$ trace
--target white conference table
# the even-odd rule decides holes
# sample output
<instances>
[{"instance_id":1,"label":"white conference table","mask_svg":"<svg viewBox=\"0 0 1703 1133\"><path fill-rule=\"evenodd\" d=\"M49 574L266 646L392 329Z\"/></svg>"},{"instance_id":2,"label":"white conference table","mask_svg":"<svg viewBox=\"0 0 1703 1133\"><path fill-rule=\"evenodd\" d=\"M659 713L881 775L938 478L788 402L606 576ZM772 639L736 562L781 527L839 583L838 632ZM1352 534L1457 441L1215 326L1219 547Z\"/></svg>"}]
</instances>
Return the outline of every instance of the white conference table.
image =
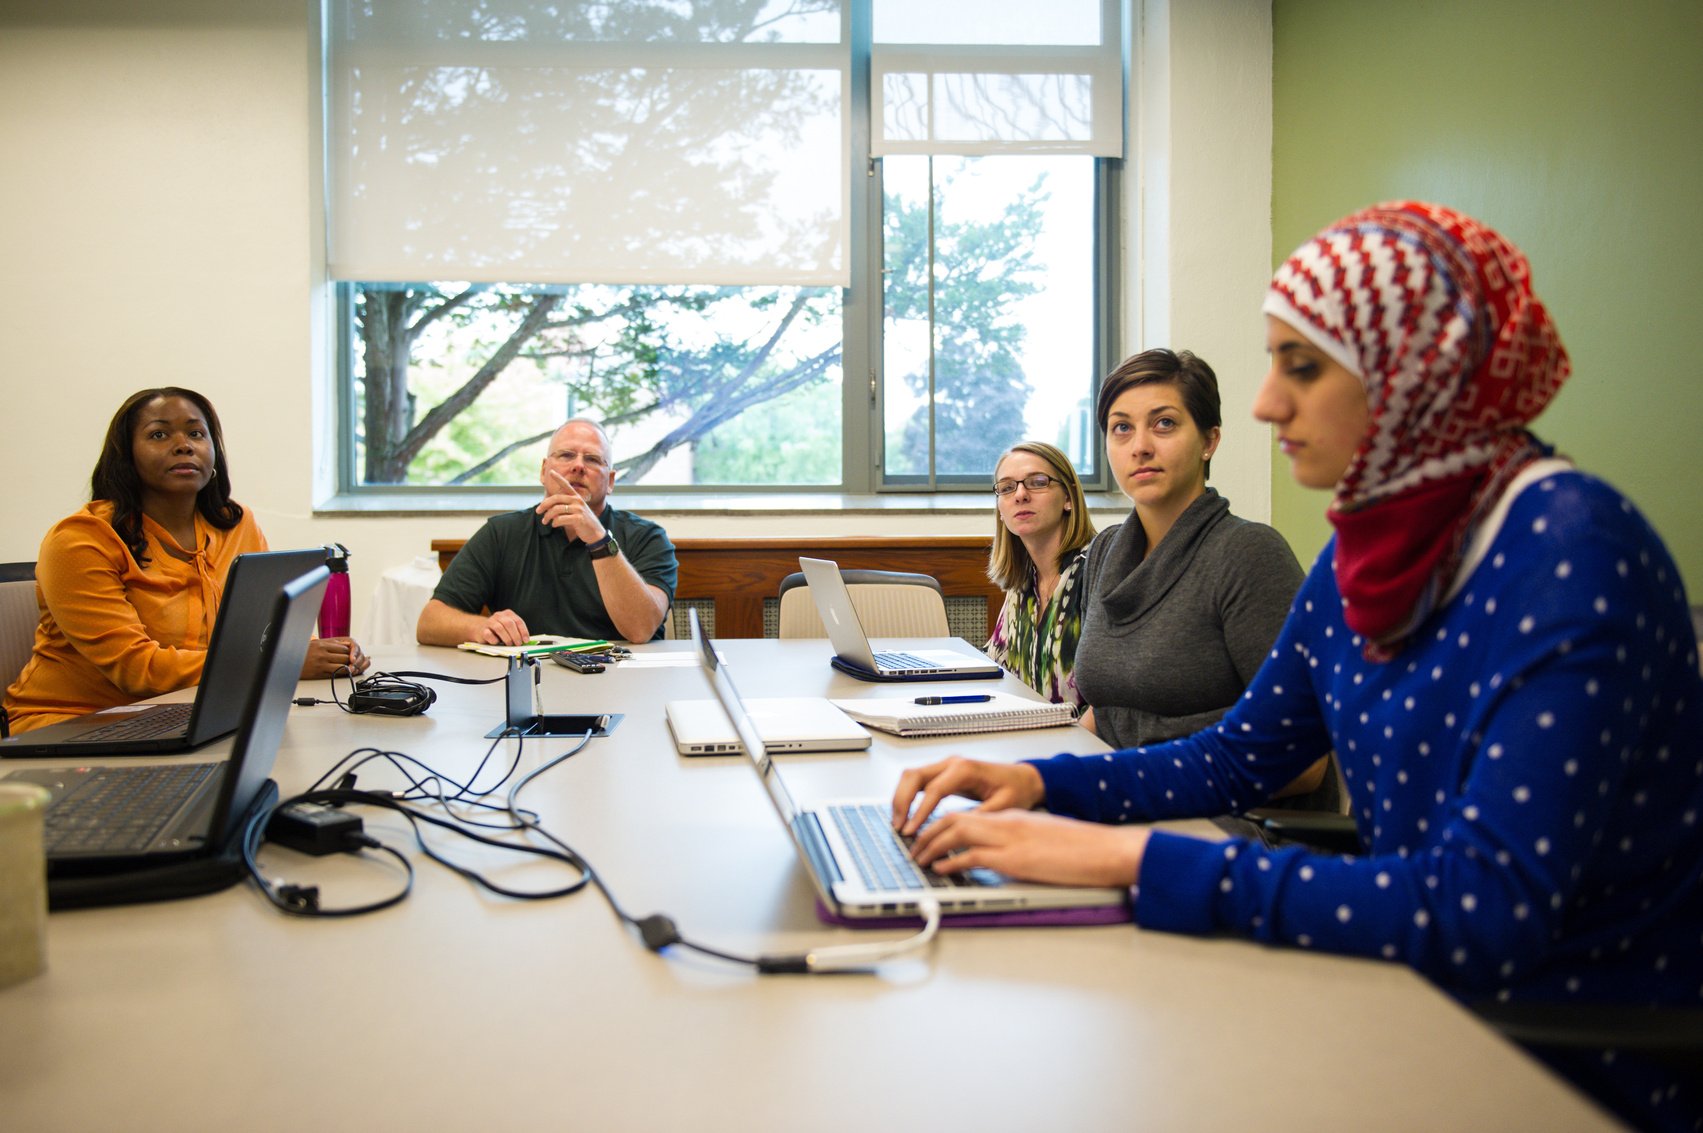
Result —
<instances>
[{"instance_id":1,"label":"white conference table","mask_svg":"<svg viewBox=\"0 0 1703 1133\"><path fill-rule=\"evenodd\" d=\"M418 875L411 898L372 916L315 922L278 914L248 884L188 901L53 914L46 974L0 993L0 1123L6 1130L399 1129L861 1130L888 1125L942 1130L1307 1128L1316 1130L1611 1129L1601 1111L1411 972L1391 964L1113 926L943 930L935 947L866 975L766 977L687 953L667 959L647 952L593 891L542 903L495 898L422 857L397 817L366 810L367 831L412 855ZM624 665L585 677L546 663L542 693L547 712L625 712L618 729L530 785L521 800L598 868L625 907L637 915L665 910L688 936L735 952L790 951L881 935L819 924L812 892L754 774L740 759L678 757L661 713L666 700L711 695L696 667ZM348 717L332 706L294 708L274 774L286 794L303 789L345 752L369 744L409 753L451 775L473 770L502 711L501 686L438 685L439 700L424 717ZM941 740L877 738L870 753L781 756L798 796L889 793L900 770L958 750L994 759L1104 749L1088 732L1071 728ZM885 691L830 671L826 641L720 642L744 695L864 695ZM320 886L327 906L372 899L395 883L386 867L267 848L263 859L272 875ZM380 666L494 677L505 663L450 649L379 650ZM559 867L510 865L513 856L439 838L458 859L536 888L562 882ZM568 740L527 741L523 768L566 750ZM688 643L658 643L643 652L688 650Z\"/></svg>"}]
</instances>

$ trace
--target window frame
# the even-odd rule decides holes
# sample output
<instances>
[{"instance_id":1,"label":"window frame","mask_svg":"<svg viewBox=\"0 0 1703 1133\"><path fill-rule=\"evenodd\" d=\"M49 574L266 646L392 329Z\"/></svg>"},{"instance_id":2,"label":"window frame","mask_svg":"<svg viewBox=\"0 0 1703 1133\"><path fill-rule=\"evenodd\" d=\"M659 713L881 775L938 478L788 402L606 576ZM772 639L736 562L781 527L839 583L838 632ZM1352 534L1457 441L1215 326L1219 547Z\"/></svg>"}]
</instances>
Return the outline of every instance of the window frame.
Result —
<instances>
[{"instance_id":1,"label":"window frame","mask_svg":"<svg viewBox=\"0 0 1703 1133\"><path fill-rule=\"evenodd\" d=\"M985 475L941 474L931 468L927 477L919 482L885 482L885 394L887 388L882 345L884 301L882 272L869 266L885 263L881 209L885 194L882 182L883 158L870 157L867 181L871 182L872 212L866 219L868 228L859 244L865 258L863 281L871 321L863 330L863 338L870 352L869 413L870 443L866 450L869 481L861 490L873 494L928 495L989 489L992 469ZM1092 254L1093 302L1090 390L1097 390L1100 377L1110 372L1117 360L1111 357L1112 329L1117 310L1118 248L1120 244L1117 222L1122 160L1094 157L1094 230ZM1078 477L1085 492L1110 490L1103 438L1096 429L1091 439L1095 473ZM852 411L849 397L845 411Z\"/></svg>"},{"instance_id":2,"label":"window frame","mask_svg":"<svg viewBox=\"0 0 1703 1133\"><path fill-rule=\"evenodd\" d=\"M925 483L885 483L883 274L873 266L884 263L882 158L872 155L872 13L869 3L851 0L847 7L852 53L848 72L849 208L851 285L841 293L841 479L837 485L633 485L623 488L624 498L640 496L655 502L764 497L796 497L801 510L819 510L827 498L849 503L853 497L911 498L918 502L983 493L987 478L973 475L941 475L931 468ZM327 279L334 331L335 457L337 503L398 511L480 510L483 502L532 498L531 486L366 484L359 480L355 378L356 351L353 292L358 282ZM1093 301L1091 389L1117 361L1111 356L1118 309L1121 181L1126 158L1094 157ZM1102 435L1091 437L1096 472L1081 479L1086 493L1110 491Z\"/></svg>"}]
</instances>

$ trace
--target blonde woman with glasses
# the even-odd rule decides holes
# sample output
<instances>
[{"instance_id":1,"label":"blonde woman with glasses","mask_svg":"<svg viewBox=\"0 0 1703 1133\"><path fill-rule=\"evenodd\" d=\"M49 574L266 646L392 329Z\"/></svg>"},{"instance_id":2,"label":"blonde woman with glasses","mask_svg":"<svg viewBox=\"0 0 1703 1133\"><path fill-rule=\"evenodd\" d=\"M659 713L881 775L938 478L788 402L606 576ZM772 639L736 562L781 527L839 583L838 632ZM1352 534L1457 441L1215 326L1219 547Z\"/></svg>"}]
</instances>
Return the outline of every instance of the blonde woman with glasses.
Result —
<instances>
[{"instance_id":1,"label":"blonde woman with glasses","mask_svg":"<svg viewBox=\"0 0 1703 1133\"><path fill-rule=\"evenodd\" d=\"M1024 441L1004 453L996 465L994 486L997 519L988 568L989 578L1005 592L1005 601L985 650L990 657L1053 702L1082 703L1074 678L1074 658L1082 620L1082 599L1076 583L1087 547L1095 535L1079 480L1067 456L1055 446L1037 441Z\"/></svg>"}]
</instances>

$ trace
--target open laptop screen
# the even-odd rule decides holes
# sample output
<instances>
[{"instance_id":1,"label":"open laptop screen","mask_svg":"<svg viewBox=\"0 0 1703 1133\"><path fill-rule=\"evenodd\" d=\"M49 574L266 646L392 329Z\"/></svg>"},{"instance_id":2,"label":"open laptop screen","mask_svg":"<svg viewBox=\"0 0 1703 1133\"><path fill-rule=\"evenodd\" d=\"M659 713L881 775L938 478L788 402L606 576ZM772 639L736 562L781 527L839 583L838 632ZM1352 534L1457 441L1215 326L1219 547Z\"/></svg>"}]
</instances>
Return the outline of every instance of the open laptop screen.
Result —
<instances>
[{"instance_id":1,"label":"open laptop screen","mask_svg":"<svg viewBox=\"0 0 1703 1133\"><path fill-rule=\"evenodd\" d=\"M260 667L258 677L246 693L243 715L245 725L238 734L226 774L237 779L223 791L213 825L213 845L223 845L270 776L330 573L323 563L284 585L274 601L274 614L259 645Z\"/></svg>"},{"instance_id":2,"label":"open laptop screen","mask_svg":"<svg viewBox=\"0 0 1703 1133\"><path fill-rule=\"evenodd\" d=\"M782 782L764 743L712 641L703 632L695 609L690 609L689 616L691 637L700 654L700 660L718 699L734 728L744 752L755 766L772 803L789 829L792 830L798 808Z\"/></svg>"}]
</instances>

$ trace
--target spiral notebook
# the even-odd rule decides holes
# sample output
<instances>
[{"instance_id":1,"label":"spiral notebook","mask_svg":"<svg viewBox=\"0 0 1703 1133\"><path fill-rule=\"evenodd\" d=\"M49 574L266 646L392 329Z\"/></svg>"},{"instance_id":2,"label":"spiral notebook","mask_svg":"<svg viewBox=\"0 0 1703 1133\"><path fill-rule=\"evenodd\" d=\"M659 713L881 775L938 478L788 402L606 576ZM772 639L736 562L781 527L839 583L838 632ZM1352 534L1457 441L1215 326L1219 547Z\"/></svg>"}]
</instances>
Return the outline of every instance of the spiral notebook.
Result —
<instances>
[{"instance_id":1,"label":"spiral notebook","mask_svg":"<svg viewBox=\"0 0 1703 1133\"><path fill-rule=\"evenodd\" d=\"M957 704L923 705L911 696L897 696L833 699L831 703L864 725L905 737L928 736L1023 730L1075 724L1077 717L1074 705L1043 702L997 692L986 695L986 701Z\"/></svg>"}]
</instances>

